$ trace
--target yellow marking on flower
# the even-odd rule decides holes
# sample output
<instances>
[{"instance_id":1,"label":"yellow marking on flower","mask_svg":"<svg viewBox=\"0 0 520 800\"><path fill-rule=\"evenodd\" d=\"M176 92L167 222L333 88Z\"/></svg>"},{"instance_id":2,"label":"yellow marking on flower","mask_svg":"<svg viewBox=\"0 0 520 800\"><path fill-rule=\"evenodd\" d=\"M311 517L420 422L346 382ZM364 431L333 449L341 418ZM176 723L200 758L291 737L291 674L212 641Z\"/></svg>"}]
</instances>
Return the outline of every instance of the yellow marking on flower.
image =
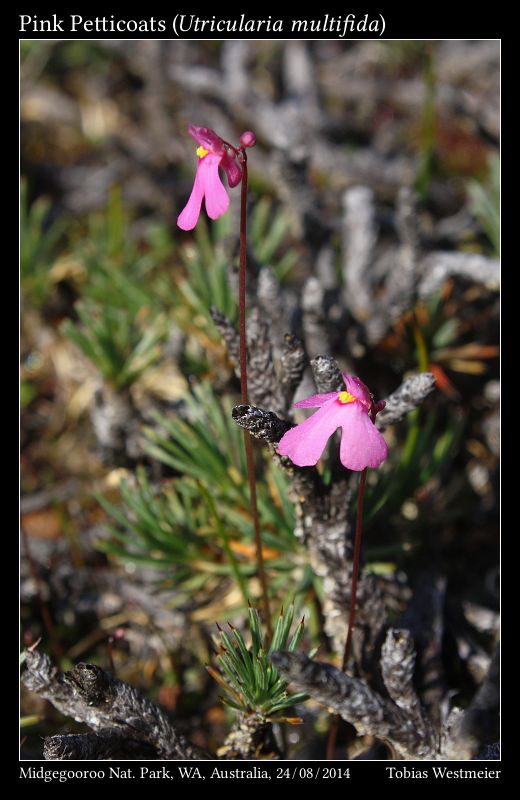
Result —
<instances>
[{"instance_id":1,"label":"yellow marking on flower","mask_svg":"<svg viewBox=\"0 0 520 800\"><path fill-rule=\"evenodd\" d=\"M338 399L340 403L345 404L354 402L356 399L356 397L346 391L341 391L343 392L340 392L337 399Z\"/></svg>"},{"instance_id":2,"label":"yellow marking on flower","mask_svg":"<svg viewBox=\"0 0 520 800\"><path fill-rule=\"evenodd\" d=\"M202 145L197 148L196 153L199 158L202 158L206 156L209 152L209 150L205 149Z\"/></svg>"}]
</instances>

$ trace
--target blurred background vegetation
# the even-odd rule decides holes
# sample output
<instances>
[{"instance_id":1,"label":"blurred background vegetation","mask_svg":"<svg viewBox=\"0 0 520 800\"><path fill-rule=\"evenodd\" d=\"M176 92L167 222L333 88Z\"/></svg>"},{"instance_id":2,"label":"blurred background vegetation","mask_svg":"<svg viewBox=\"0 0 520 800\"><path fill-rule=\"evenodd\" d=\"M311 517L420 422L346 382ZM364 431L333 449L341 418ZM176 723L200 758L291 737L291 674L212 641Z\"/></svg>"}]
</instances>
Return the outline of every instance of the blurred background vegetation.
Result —
<instances>
[{"instance_id":1,"label":"blurred background vegetation","mask_svg":"<svg viewBox=\"0 0 520 800\"><path fill-rule=\"evenodd\" d=\"M342 291L341 199L346 189L363 184L374 192L380 252L395 245L394 211L400 186L413 186L421 200L416 224L423 248L499 256L498 76L498 42L350 42L26 41L21 42L21 179L22 645L41 643L65 667L80 659L110 667L176 714L200 745L217 748L233 716L216 698L221 689L202 665L212 662L214 622L233 619L247 637L247 600L258 600L242 438L229 413L239 397L237 380L209 310L212 305L236 322L237 191L228 214L213 224L202 218L193 235L180 232L174 223L190 191L196 162L187 124L208 125L232 143L246 129L256 130L259 145L250 153L250 263L253 276L267 266L284 296L293 333L301 334L300 294L325 240L332 253L332 273ZM368 567L383 577L406 575L411 585L432 560L448 579L452 598L497 612L498 315L496 287L448 276L431 296L417 298L377 341L366 341L353 319L327 318L336 358L346 358L380 398L396 388L410 369L431 369L438 379L435 397L387 435L392 454L384 469L370 476L365 544ZM274 608L294 601L307 620L302 641L307 651L322 643L319 584L294 533L294 508L287 496L286 477L261 447L257 448L259 506ZM491 640L489 630L465 639L447 630L467 666L452 666L452 682L463 699L478 685ZM47 704L26 692L22 697L24 757L39 757L41 736L63 729L63 719ZM298 753L302 737L294 727L291 741ZM251 697L238 701L238 707L251 708Z\"/></svg>"}]
</instances>

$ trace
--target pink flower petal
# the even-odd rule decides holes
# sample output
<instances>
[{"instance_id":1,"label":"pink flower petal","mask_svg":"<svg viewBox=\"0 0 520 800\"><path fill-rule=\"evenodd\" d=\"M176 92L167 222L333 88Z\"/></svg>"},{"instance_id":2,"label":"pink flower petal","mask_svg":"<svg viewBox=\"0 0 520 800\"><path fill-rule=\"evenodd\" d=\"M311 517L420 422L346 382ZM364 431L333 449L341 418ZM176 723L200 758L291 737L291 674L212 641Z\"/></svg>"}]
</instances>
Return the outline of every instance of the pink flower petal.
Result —
<instances>
[{"instance_id":1,"label":"pink flower petal","mask_svg":"<svg viewBox=\"0 0 520 800\"><path fill-rule=\"evenodd\" d=\"M376 468L388 457L388 447L383 437L371 420L364 406L359 401L344 406L349 418L343 416L340 449L340 458L342 465L351 470L360 471L368 467Z\"/></svg>"},{"instance_id":2,"label":"pink flower petal","mask_svg":"<svg viewBox=\"0 0 520 800\"><path fill-rule=\"evenodd\" d=\"M293 407L298 408L317 408L323 406L327 402L332 399L337 398L339 392L329 392L331 393L320 394L316 394L308 397L294 404Z\"/></svg>"},{"instance_id":3,"label":"pink flower petal","mask_svg":"<svg viewBox=\"0 0 520 800\"><path fill-rule=\"evenodd\" d=\"M229 187L233 188L240 183L242 176L242 171L239 165L236 163L235 158L226 152L222 158L220 166L224 169L227 177Z\"/></svg>"},{"instance_id":4,"label":"pink flower petal","mask_svg":"<svg viewBox=\"0 0 520 800\"><path fill-rule=\"evenodd\" d=\"M191 136L201 145L212 153L220 155L224 152L224 146L222 140L212 129L206 127L191 125L190 123L188 130Z\"/></svg>"},{"instance_id":5,"label":"pink flower petal","mask_svg":"<svg viewBox=\"0 0 520 800\"><path fill-rule=\"evenodd\" d=\"M347 391L359 399L363 400L370 407L372 402L370 392L366 386L358 377L345 374L343 374Z\"/></svg>"},{"instance_id":6,"label":"pink flower petal","mask_svg":"<svg viewBox=\"0 0 520 800\"><path fill-rule=\"evenodd\" d=\"M342 426L344 419L344 411L346 406L336 401L337 393L333 393L333 398L329 400L315 413L304 422L285 433L278 445L278 452L282 455L288 456L297 466L308 466L315 465L321 456L329 439L338 427Z\"/></svg>"},{"instance_id":7,"label":"pink flower petal","mask_svg":"<svg viewBox=\"0 0 520 800\"><path fill-rule=\"evenodd\" d=\"M204 171L202 165L205 159L199 159L197 169L191 194L185 207L178 217L177 222L178 227L184 230L192 230L196 226L200 213L201 206L205 191Z\"/></svg>"},{"instance_id":8,"label":"pink flower petal","mask_svg":"<svg viewBox=\"0 0 520 800\"><path fill-rule=\"evenodd\" d=\"M209 154L199 161L199 169L203 182L205 194L205 204L208 215L211 219L216 219L223 215L227 210L229 206L229 197L219 175L219 170L220 156Z\"/></svg>"}]
</instances>

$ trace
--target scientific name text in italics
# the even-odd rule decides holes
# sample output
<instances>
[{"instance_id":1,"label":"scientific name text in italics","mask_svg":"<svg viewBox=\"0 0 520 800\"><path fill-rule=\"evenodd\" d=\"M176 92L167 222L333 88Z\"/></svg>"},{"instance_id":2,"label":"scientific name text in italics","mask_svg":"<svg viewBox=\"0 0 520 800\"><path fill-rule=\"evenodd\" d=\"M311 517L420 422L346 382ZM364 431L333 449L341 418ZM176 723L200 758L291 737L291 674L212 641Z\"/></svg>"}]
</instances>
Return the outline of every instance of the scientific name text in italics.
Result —
<instances>
[{"instance_id":1,"label":"scientific name text in italics","mask_svg":"<svg viewBox=\"0 0 520 800\"><path fill-rule=\"evenodd\" d=\"M244 14L231 18L203 17L193 14L176 14L171 20L159 19L152 16L144 19L131 19L119 18L114 15L90 18L77 14L70 14L60 18L56 13L44 18L35 14L20 14L20 32L24 34L41 33L163 33L174 34L177 38L197 34L251 34L266 38L271 34L280 34L300 36L304 34L321 36L328 33L332 38L343 38L355 34L369 34L373 36L383 36L386 25L383 15L356 12L339 15L326 14L316 19L277 19L270 16L261 19L248 17Z\"/></svg>"}]
</instances>

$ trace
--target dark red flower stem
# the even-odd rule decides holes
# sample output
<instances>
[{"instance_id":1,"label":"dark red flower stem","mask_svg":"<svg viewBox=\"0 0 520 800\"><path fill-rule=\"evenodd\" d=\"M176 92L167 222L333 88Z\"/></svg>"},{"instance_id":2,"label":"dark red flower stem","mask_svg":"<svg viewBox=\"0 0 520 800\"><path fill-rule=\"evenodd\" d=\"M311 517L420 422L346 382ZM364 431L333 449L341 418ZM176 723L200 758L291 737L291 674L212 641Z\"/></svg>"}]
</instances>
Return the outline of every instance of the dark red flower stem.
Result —
<instances>
[{"instance_id":1,"label":"dark red flower stem","mask_svg":"<svg viewBox=\"0 0 520 800\"><path fill-rule=\"evenodd\" d=\"M244 148L239 151L242 169L241 196L240 231L239 287L239 314L240 358L241 396L243 404L248 405L246 326L246 285L247 263L247 156ZM243 430L251 508L255 537L257 569L262 591L263 619L270 641L272 638L272 629L267 580L264 562L257 501L256 485L252 445L250 432Z\"/></svg>"},{"instance_id":2,"label":"dark red flower stem","mask_svg":"<svg viewBox=\"0 0 520 800\"><path fill-rule=\"evenodd\" d=\"M362 533L364 490L366 482L367 472L366 467L361 474L358 492L356 525L355 536L353 560L353 567L351 587L350 605L348 623L348 628L342 663L342 670L345 671L347 666L350 655L352 636L355 623L358 580Z\"/></svg>"},{"instance_id":3,"label":"dark red flower stem","mask_svg":"<svg viewBox=\"0 0 520 800\"><path fill-rule=\"evenodd\" d=\"M350 657L352 638L356 616L357 591L359 572L359 568L362 534L363 510L364 491L366 482L367 471L366 467L361 473L358 494L356 523L352 573L348 627L343 656L341 670L345 671ZM334 715L331 725L328 738L326 756L327 760L333 759L336 740L340 717L339 715Z\"/></svg>"}]
</instances>

